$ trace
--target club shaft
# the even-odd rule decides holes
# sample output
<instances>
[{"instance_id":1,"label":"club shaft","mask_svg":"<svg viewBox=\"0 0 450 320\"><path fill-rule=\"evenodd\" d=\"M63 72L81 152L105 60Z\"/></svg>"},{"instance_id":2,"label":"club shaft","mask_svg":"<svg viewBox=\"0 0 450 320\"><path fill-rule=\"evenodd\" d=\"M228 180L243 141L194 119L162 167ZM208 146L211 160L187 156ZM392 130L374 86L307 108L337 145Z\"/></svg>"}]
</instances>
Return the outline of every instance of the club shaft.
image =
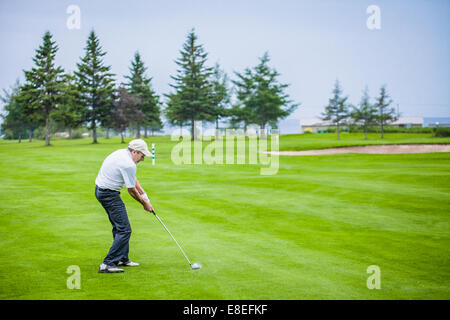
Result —
<instances>
[{"instance_id":1,"label":"club shaft","mask_svg":"<svg viewBox=\"0 0 450 320\"><path fill-rule=\"evenodd\" d=\"M191 266L192 266L191 262L190 261L185 253L181 247L168 229L162 221L156 214L157 213L153 212L155 216L159 221L172 238L175 242L183 254L184 256Z\"/></svg>"}]
</instances>

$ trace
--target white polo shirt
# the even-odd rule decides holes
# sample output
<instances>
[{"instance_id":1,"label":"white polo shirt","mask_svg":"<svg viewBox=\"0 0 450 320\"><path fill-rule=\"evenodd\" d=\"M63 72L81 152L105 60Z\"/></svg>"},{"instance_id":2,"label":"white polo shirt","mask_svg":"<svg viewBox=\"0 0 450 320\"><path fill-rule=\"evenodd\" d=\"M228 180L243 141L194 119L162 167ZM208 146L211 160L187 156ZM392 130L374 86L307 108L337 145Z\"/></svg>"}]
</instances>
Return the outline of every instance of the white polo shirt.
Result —
<instances>
[{"instance_id":1,"label":"white polo shirt","mask_svg":"<svg viewBox=\"0 0 450 320\"><path fill-rule=\"evenodd\" d=\"M136 181L136 165L132 159L131 152L127 149L120 149L110 154L104 161L96 178L95 183L99 188L120 191L125 186L131 188L135 187Z\"/></svg>"}]
</instances>

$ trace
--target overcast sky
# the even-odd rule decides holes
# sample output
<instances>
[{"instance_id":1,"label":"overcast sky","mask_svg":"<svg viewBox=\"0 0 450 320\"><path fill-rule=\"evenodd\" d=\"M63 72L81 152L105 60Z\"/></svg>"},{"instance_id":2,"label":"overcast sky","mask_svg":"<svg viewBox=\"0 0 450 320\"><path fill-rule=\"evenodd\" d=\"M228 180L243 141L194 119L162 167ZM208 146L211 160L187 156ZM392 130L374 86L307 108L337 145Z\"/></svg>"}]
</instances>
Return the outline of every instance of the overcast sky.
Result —
<instances>
[{"instance_id":1,"label":"overcast sky","mask_svg":"<svg viewBox=\"0 0 450 320\"><path fill-rule=\"evenodd\" d=\"M189 31L194 28L209 57L210 65L218 62L230 77L235 78L232 72L255 66L266 50L271 58L270 64L281 74L279 81L291 84L287 91L293 100L302 104L289 118L314 117L322 112L329 99L335 79L339 79L350 102L357 105L366 84L372 97L377 95L381 85L386 84L388 90L403 116L450 117L450 0L398 0L394 1L364 0L307 1L293 0L204 0L92 1L73 0L69 1L0 1L0 65L1 69L0 88L9 88L18 77L23 82L23 69L32 68L32 59L45 31L49 29L58 45L57 61L66 71L72 71L82 55L89 31L94 28L106 53L105 62L111 66L119 82L126 75L134 52L138 50L144 59L155 90L161 95L170 91L170 76L175 74L177 57ZM81 29L68 29L68 5L77 5L80 9ZM380 10L380 29L369 30L366 21L374 14L365 12L370 5L376 5Z\"/></svg>"}]
</instances>

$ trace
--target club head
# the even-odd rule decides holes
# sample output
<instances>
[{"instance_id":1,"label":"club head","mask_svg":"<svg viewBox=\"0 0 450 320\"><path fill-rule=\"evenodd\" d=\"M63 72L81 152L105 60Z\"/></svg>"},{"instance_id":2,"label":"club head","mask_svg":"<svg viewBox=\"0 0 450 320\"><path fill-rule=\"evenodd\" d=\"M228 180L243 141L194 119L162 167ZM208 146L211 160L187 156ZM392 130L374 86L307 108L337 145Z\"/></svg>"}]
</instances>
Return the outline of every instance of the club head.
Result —
<instances>
[{"instance_id":1,"label":"club head","mask_svg":"<svg viewBox=\"0 0 450 320\"><path fill-rule=\"evenodd\" d=\"M191 265L191 268L194 270L202 268L201 267L201 265L197 263L195 263Z\"/></svg>"}]
</instances>

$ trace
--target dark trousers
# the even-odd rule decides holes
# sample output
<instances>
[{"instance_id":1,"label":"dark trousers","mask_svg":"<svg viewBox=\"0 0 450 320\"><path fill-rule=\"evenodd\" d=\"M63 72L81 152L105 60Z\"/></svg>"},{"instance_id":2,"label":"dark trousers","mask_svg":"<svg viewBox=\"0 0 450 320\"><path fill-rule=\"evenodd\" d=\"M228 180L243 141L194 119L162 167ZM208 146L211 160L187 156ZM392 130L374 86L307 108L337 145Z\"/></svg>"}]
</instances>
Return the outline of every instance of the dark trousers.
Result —
<instances>
[{"instance_id":1,"label":"dark trousers","mask_svg":"<svg viewBox=\"0 0 450 320\"><path fill-rule=\"evenodd\" d=\"M132 232L125 206L120 196L120 192L106 189L102 189L97 186L95 188L95 195L96 197L103 207L108 215L110 221L112 225L113 243L108 253L103 262L105 265L116 266L119 261L127 262L129 259L128 255L129 251L129 240Z\"/></svg>"}]
</instances>

